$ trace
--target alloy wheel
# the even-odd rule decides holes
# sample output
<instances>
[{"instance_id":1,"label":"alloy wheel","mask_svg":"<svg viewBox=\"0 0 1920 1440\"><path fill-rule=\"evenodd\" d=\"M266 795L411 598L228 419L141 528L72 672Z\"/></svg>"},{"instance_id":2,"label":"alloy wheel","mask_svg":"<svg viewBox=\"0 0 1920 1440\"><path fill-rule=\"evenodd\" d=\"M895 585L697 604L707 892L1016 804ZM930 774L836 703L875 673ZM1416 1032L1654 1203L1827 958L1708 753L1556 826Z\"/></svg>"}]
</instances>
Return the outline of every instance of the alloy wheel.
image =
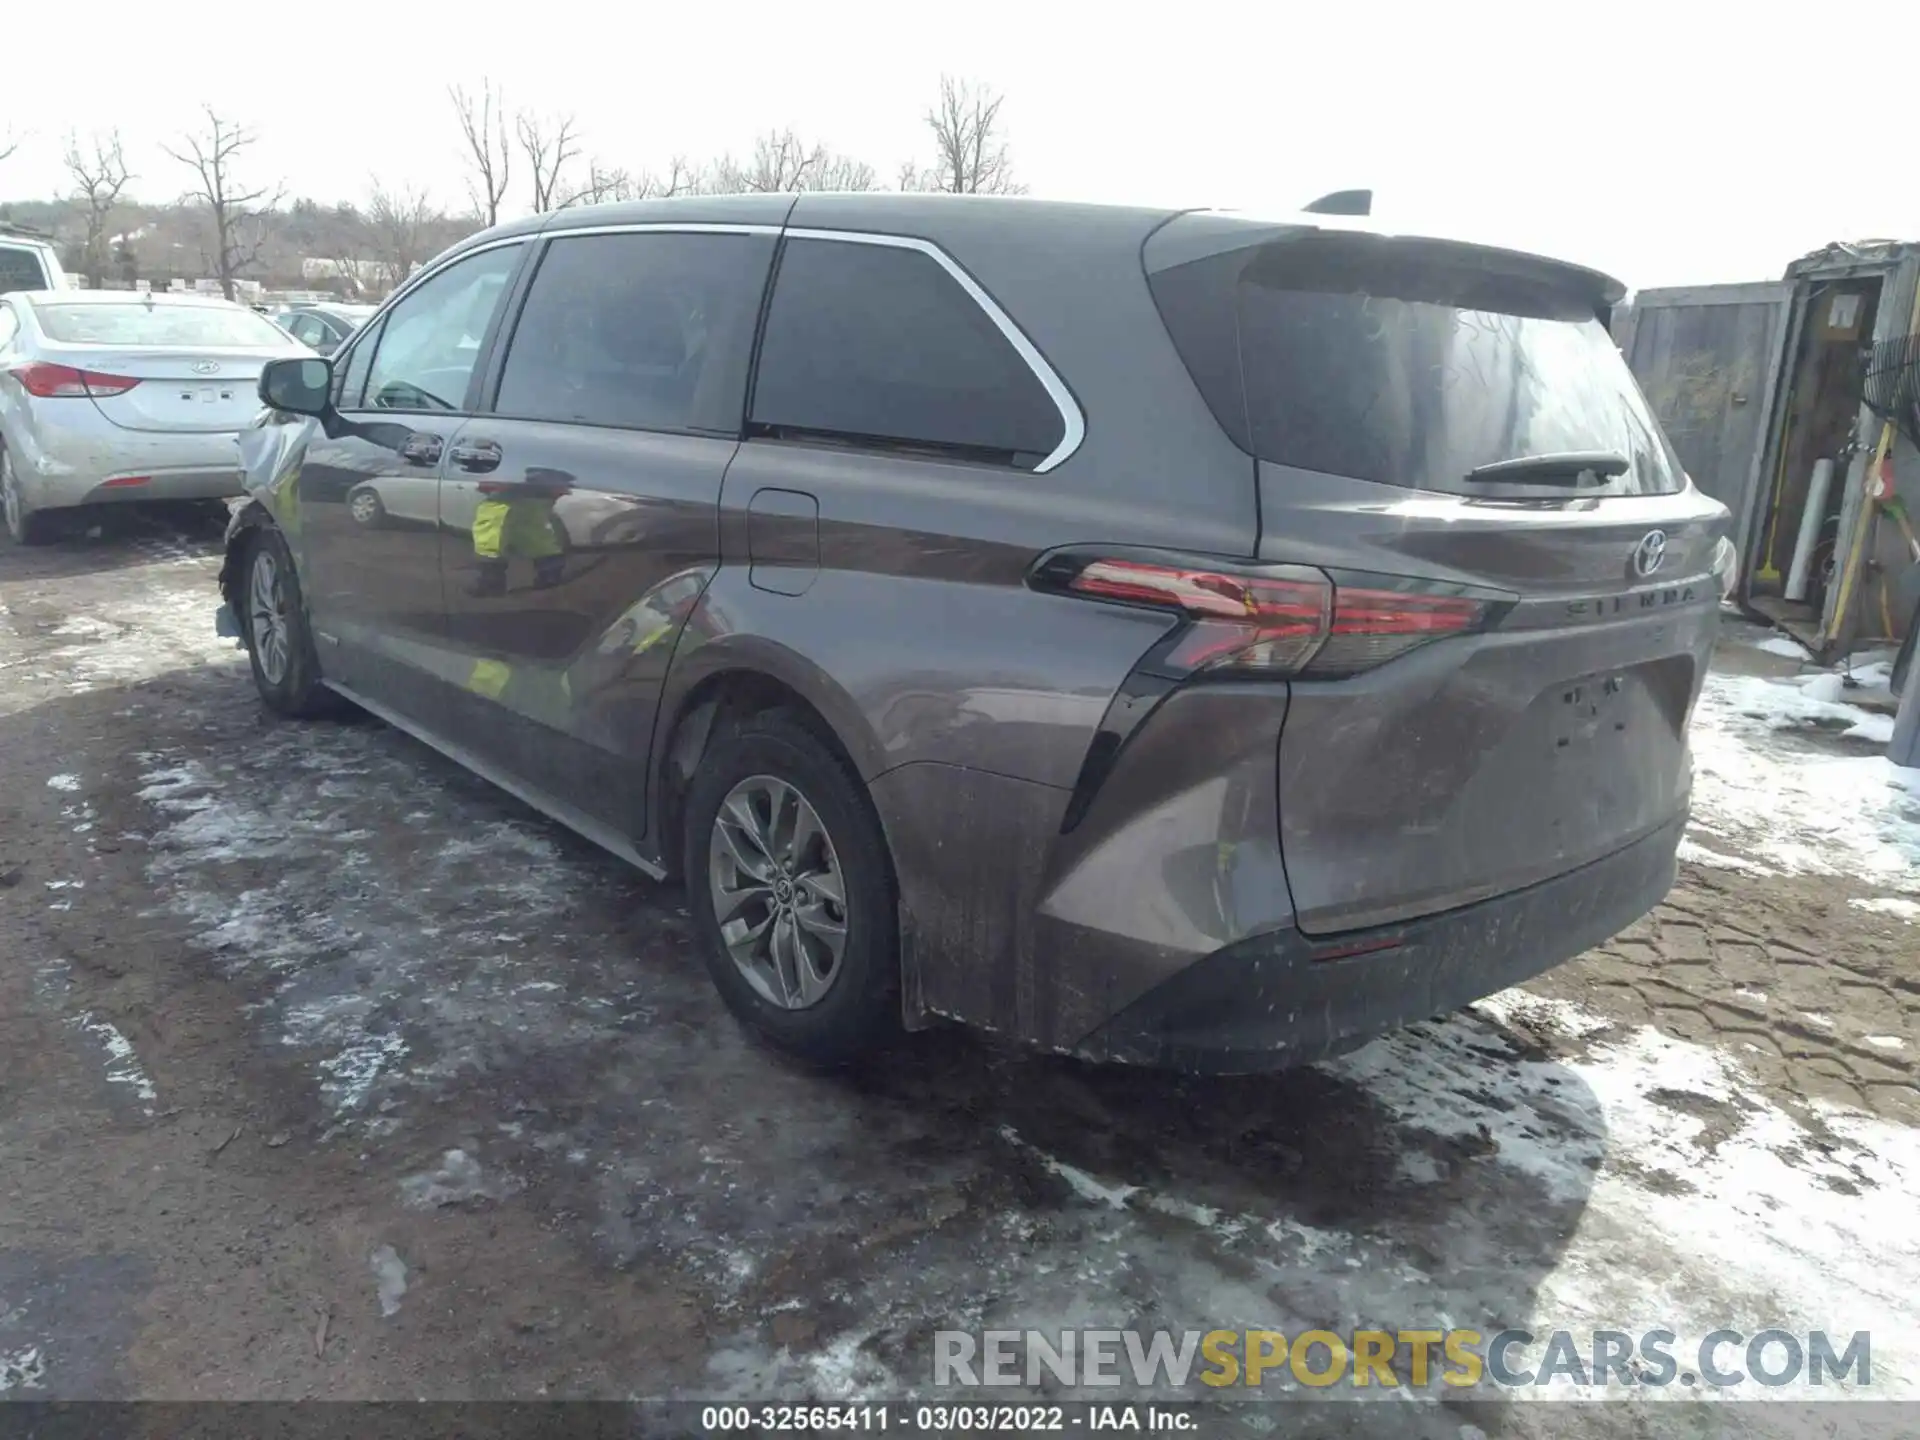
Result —
<instances>
[{"instance_id":1,"label":"alloy wheel","mask_svg":"<svg viewBox=\"0 0 1920 1440\"><path fill-rule=\"evenodd\" d=\"M845 886L836 849L817 812L796 787L775 777L755 774L735 784L718 809L710 836L708 878L714 915L731 959L758 995L784 1010L804 1009L823 999L836 979L848 936Z\"/></svg>"},{"instance_id":2,"label":"alloy wheel","mask_svg":"<svg viewBox=\"0 0 1920 1440\"><path fill-rule=\"evenodd\" d=\"M269 684L278 685L286 678L290 656L290 637L283 582L275 555L263 547L255 552L251 569L248 610L255 654L262 674Z\"/></svg>"}]
</instances>

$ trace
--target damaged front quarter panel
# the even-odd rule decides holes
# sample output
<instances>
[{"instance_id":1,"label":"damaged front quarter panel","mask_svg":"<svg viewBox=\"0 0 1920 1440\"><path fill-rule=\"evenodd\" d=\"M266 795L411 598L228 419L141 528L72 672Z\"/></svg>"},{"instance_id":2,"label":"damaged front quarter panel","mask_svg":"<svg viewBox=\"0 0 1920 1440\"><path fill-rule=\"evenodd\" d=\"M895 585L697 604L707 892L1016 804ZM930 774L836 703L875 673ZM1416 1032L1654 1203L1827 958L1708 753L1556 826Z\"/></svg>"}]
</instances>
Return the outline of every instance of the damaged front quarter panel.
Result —
<instances>
[{"instance_id":1,"label":"damaged front quarter panel","mask_svg":"<svg viewBox=\"0 0 1920 1440\"><path fill-rule=\"evenodd\" d=\"M302 458L317 422L309 418L285 415L272 410L265 410L236 437L244 495L230 502L230 516L225 535L223 563L217 582L223 601L216 617L217 633L244 641L238 618L239 560L244 552L247 532L261 528L279 528L298 557L300 551L297 482Z\"/></svg>"}]
</instances>

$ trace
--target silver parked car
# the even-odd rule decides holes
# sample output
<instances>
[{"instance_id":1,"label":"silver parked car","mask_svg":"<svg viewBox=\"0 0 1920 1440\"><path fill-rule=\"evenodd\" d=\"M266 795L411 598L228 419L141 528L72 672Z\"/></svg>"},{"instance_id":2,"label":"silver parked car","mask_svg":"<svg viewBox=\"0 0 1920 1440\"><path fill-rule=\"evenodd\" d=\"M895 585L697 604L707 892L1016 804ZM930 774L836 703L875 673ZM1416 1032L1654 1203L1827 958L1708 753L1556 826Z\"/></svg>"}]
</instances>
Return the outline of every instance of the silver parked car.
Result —
<instances>
[{"instance_id":1,"label":"silver parked car","mask_svg":"<svg viewBox=\"0 0 1920 1440\"><path fill-rule=\"evenodd\" d=\"M241 493L235 435L258 413L257 382L263 364L274 358L311 353L264 318L243 307L209 297L42 290L0 295L0 492L8 532L18 544L46 539L48 513L79 504L109 501L221 498Z\"/></svg>"},{"instance_id":2,"label":"silver parked car","mask_svg":"<svg viewBox=\"0 0 1920 1440\"><path fill-rule=\"evenodd\" d=\"M330 355L347 341L375 312L375 306L331 303L319 303L287 307L272 316L276 323L296 339L320 354Z\"/></svg>"}]
</instances>

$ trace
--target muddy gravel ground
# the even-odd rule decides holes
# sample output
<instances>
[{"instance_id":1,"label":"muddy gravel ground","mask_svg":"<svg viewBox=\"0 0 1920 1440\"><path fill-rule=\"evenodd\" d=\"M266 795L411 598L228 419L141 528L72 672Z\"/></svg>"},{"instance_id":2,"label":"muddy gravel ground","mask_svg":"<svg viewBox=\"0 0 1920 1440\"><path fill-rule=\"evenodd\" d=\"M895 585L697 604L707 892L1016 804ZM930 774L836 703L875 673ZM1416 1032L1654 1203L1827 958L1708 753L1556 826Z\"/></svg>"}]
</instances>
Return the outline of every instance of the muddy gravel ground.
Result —
<instances>
[{"instance_id":1,"label":"muddy gravel ground","mask_svg":"<svg viewBox=\"0 0 1920 1440\"><path fill-rule=\"evenodd\" d=\"M936 1030L856 1075L811 1074L745 1041L703 977L679 891L649 882L377 721L288 724L256 704L242 658L211 633L219 517L125 517L48 549L0 553L0 1392L17 1398L833 1397L927 1394L935 1328L1434 1326L1874 1331L1874 1394L1920 1394L1915 1193L1920 967L1899 807L1888 867L1793 868L1727 832L1696 848L1669 903L1617 941L1532 984L1320 1067L1229 1083L1079 1066ZM1461 1434L1425 1406L1370 1407L1365 1430ZM1517 1405L1473 1413L1485 1431L1568 1433ZM1612 1407L1579 1422L1598 1432L1642 1423ZM1799 774L1795 754L1753 743L1755 756ZM1741 783L1737 736L1717 762Z\"/></svg>"}]
</instances>

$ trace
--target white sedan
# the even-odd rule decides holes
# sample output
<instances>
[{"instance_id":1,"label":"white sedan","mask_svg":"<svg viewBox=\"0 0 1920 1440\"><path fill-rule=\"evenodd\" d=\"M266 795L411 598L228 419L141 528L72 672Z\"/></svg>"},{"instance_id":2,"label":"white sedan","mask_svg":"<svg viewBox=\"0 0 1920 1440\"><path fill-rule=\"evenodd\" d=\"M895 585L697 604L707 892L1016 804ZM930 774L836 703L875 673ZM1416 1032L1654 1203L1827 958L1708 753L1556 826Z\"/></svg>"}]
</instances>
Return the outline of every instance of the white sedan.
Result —
<instances>
[{"instance_id":1,"label":"white sedan","mask_svg":"<svg viewBox=\"0 0 1920 1440\"><path fill-rule=\"evenodd\" d=\"M256 384L263 364L276 357L312 354L263 317L241 306L210 297L64 290L0 294L0 495L8 532L16 543L31 544L47 538L49 513L80 504L171 499L214 499L242 494L235 436L259 411Z\"/></svg>"}]
</instances>

